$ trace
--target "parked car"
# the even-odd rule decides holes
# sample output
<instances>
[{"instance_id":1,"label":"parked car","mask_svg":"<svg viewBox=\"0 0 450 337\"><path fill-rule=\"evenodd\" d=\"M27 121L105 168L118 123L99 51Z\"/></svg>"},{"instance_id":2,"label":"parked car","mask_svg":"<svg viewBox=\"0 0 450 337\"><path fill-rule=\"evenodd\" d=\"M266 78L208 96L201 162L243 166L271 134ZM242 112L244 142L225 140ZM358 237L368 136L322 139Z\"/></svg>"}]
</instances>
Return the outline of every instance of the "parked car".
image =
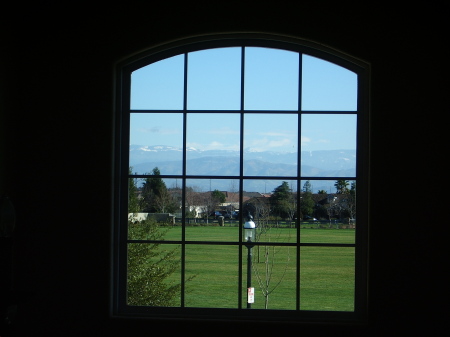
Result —
<instances>
[{"instance_id":1,"label":"parked car","mask_svg":"<svg viewBox=\"0 0 450 337\"><path fill-rule=\"evenodd\" d=\"M310 216L305 216L304 220L307 221L319 221L315 218Z\"/></svg>"},{"instance_id":2,"label":"parked car","mask_svg":"<svg viewBox=\"0 0 450 337\"><path fill-rule=\"evenodd\" d=\"M210 217L218 218L219 216L223 216L221 212L219 211L213 211L215 212L211 212Z\"/></svg>"},{"instance_id":3,"label":"parked car","mask_svg":"<svg viewBox=\"0 0 450 337\"><path fill-rule=\"evenodd\" d=\"M227 213L229 212L224 213L224 217L228 219L237 219L239 215L239 213L235 211L234 211L230 213Z\"/></svg>"}]
</instances>

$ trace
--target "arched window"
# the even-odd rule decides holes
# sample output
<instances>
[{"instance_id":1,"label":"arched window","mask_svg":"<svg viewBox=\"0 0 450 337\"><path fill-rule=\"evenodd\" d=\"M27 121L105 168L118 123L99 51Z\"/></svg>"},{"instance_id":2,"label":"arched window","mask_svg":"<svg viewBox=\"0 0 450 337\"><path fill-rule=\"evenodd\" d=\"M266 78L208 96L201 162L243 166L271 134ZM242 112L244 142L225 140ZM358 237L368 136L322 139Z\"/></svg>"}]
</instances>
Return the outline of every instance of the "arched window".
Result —
<instances>
[{"instance_id":1,"label":"arched window","mask_svg":"<svg viewBox=\"0 0 450 337\"><path fill-rule=\"evenodd\" d=\"M125 60L117 65L117 103L115 183L113 306L114 315L279 320L335 320L360 321L366 318L369 161L369 64L322 45L296 38L261 34L223 34L189 38L153 48ZM254 224L255 228L250 242L243 228Z\"/></svg>"}]
</instances>

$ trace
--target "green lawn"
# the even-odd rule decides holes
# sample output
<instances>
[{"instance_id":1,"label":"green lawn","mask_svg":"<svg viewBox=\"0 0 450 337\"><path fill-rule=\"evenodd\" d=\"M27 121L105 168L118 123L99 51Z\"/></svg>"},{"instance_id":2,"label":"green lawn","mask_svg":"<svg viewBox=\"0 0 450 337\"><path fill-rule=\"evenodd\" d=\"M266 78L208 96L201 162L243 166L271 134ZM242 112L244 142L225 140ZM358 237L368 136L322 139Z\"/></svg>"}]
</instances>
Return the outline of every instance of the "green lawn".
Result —
<instances>
[{"instance_id":1,"label":"green lawn","mask_svg":"<svg viewBox=\"0 0 450 337\"><path fill-rule=\"evenodd\" d=\"M352 311L354 299L354 247L314 247L300 247L300 309L308 310ZM196 275L194 279L186 284L186 306L191 307L226 308L238 308L238 293L239 281L238 274L239 245L201 244L187 244L186 249L186 276ZM251 308L264 308L264 288L271 292L268 297L268 309L295 309L296 301L296 267L297 252L295 247L275 246L256 246L252 249L253 255L252 285L255 289L255 302ZM186 241L215 241L238 242L240 227L200 226L187 226L186 231ZM301 229L300 242L305 243L354 243L354 229L309 229ZM282 228L272 230L259 239L265 242L296 242L296 229ZM242 306L246 308L247 248L243 247L242 254ZM171 227L164 236L165 240L181 241L181 226ZM180 273L175 273L171 278L176 281L180 279ZM177 245L167 245L171 249ZM269 257L266 264L265 256ZM160 245L163 250L166 245Z\"/></svg>"},{"instance_id":2,"label":"green lawn","mask_svg":"<svg viewBox=\"0 0 450 337\"><path fill-rule=\"evenodd\" d=\"M300 243L335 243L350 244L355 243L355 229L320 229L302 228L300 231ZM202 226L186 226L186 241L219 241L238 242L239 238L239 227ZM297 233L295 228L272 228L269 233L262 237L261 240L275 242L295 242ZM181 226L176 226L172 227L164 227L164 230L169 229L165 235L165 240L181 240Z\"/></svg>"}]
</instances>

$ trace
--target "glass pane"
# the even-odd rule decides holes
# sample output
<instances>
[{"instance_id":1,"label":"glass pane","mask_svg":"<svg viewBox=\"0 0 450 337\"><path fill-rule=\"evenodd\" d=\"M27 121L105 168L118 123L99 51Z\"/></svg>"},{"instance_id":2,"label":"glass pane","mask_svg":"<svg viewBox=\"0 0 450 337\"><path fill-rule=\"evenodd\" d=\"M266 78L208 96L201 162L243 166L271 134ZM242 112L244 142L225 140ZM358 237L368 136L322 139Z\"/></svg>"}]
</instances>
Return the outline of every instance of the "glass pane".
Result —
<instances>
[{"instance_id":1,"label":"glass pane","mask_svg":"<svg viewBox=\"0 0 450 337\"><path fill-rule=\"evenodd\" d=\"M187 307L226 308L238 308L238 256L239 248L235 246L209 245L186 245L186 278L194 277L186 283L186 294L185 303Z\"/></svg>"},{"instance_id":2,"label":"glass pane","mask_svg":"<svg viewBox=\"0 0 450 337\"><path fill-rule=\"evenodd\" d=\"M324 180L301 180L300 185L301 183L301 188L302 192L303 192L305 188L305 184L309 185L308 189L314 194L332 194L336 193L336 188L335 186L336 180L326 180L323 178Z\"/></svg>"},{"instance_id":3,"label":"glass pane","mask_svg":"<svg viewBox=\"0 0 450 337\"><path fill-rule=\"evenodd\" d=\"M302 110L325 111L357 111L357 76L354 72L330 62L307 55L303 55L302 80Z\"/></svg>"},{"instance_id":4,"label":"glass pane","mask_svg":"<svg viewBox=\"0 0 450 337\"><path fill-rule=\"evenodd\" d=\"M154 237L150 240L163 240L168 234L171 240L180 240L181 236L180 224L181 220L181 188L176 179L162 179L152 175L147 178L129 178L128 216L129 222L129 239L148 239L147 237L151 233ZM142 232L142 228L147 228L147 232ZM160 235L157 238L156 234Z\"/></svg>"},{"instance_id":5,"label":"glass pane","mask_svg":"<svg viewBox=\"0 0 450 337\"><path fill-rule=\"evenodd\" d=\"M298 119L297 115L285 114L246 114L244 118L244 175L257 176L297 176L298 130Z\"/></svg>"},{"instance_id":6,"label":"glass pane","mask_svg":"<svg viewBox=\"0 0 450 337\"><path fill-rule=\"evenodd\" d=\"M332 185L336 193L327 193L325 190L321 190L317 193L313 193L313 184L317 181L302 181L303 185L300 202L301 217L300 215L301 243L336 243L355 244L356 212L356 185L355 181L341 180L329 180L327 184Z\"/></svg>"},{"instance_id":7,"label":"glass pane","mask_svg":"<svg viewBox=\"0 0 450 337\"><path fill-rule=\"evenodd\" d=\"M132 168L132 172L138 174L144 174L158 167L163 175L176 175L182 173L183 139L183 114L151 113L147 114L135 113L130 115L130 141L129 164Z\"/></svg>"},{"instance_id":8,"label":"glass pane","mask_svg":"<svg viewBox=\"0 0 450 337\"><path fill-rule=\"evenodd\" d=\"M243 279L245 280L242 292L243 296L242 300L244 308L247 307L248 293L248 288L254 288L254 302L250 304L253 309L270 309L295 310L296 306L296 248L292 247L255 245L251 248L247 246L243 255ZM251 255L251 265L249 269L249 252ZM251 269L251 277L247 278Z\"/></svg>"},{"instance_id":9,"label":"glass pane","mask_svg":"<svg viewBox=\"0 0 450 337\"><path fill-rule=\"evenodd\" d=\"M308 114L302 116L301 142L302 160L301 173L302 177L310 176L313 177L354 177L356 173L356 115L332 114Z\"/></svg>"},{"instance_id":10,"label":"glass pane","mask_svg":"<svg viewBox=\"0 0 450 337\"><path fill-rule=\"evenodd\" d=\"M264 181L256 180L244 180L243 204L243 208L240 212L242 213L243 221L247 221L249 215L252 215L256 228L254 236L257 242L280 242L289 243L296 242L297 198L297 190L295 181L281 181L277 180L267 181L270 186L274 186L269 193L260 193L253 190L253 186L264 184Z\"/></svg>"},{"instance_id":11,"label":"glass pane","mask_svg":"<svg viewBox=\"0 0 450 337\"><path fill-rule=\"evenodd\" d=\"M265 48L247 47L245 50L245 89L244 104L245 110L298 110L299 59L299 53L282 50Z\"/></svg>"},{"instance_id":12,"label":"glass pane","mask_svg":"<svg viewBox=\"0 0 450 337\"><path fill-rule=\"evenodd\" d=\"M194 52L188 54L188 90L187 105L189 110L206 110L210 109L219 110L240 110L241 80L241 48L219 48L217 49L211 49Z\"/></svg>"},{"instance_id":13,"label":"glass pane","mask_svg":"<svg viewBox=\"0 0 450 337\"><path fill-rule=\"evenodd\" d=\"M183 109L184 72L184 55L179 55L156 62L134 71L131 76L131 99L130 109L148 109L179 110Z\"/></svg>"},{"instance_id":14,"label":"glass pane","mask_svg":"<svg viewBox=\"0 0 450 337\"><path fill-rule=\"evenodd\" d=\"M135 306L162 306L167 307L180 306L181 290L180 284L181 276L181 251L179 245L147 243L128 243L127 266L127 304Z\"/></svg>"},{"instance_id":15,"label":"glass pane","mask_svg":"<svg viewBox=\"0 0 450 337\"><path fill-rule=\"evenodd\" d=\"M301 247L300 254L300 310L307 310L344 311L354 311L355 271L355 253L354 248L340 247Z\"/></svg>"},{"instance_id":16,"label":"glass pane","mask_svg":"<svg viewBox=\"0 0 450 337\"><path fill-rule=\"evenodd\" d=\"M188 179L186 182L186 197L185 201L186 209L186 240L191 241L238 241L239 237L239 195L237 191L238 186L238 180L222 179Z\"/></svg>"},{"instance_id":17,"label":"glass pane","mask_svg":"<svg viewBox=\"0 0 450 337\"><path fill-rule=\"evenodd\" d=\"M160 178L160 171L156 167L148 177L140 179L140 185L138 182L139 196L139 207L143 212L163 214L175 214L181 212L181 189L180 182L176 179Z\"/></svg>"},{"instance_id":18,"label":"glass pane","mask_svg":"<svg viewBox=\"0 0 450 337\"><path fill-rule=\"evenodd\" d=\"M186 158L187 156L186 170L188 175L239 175L240 123L240 118L239 114L212 113L190 113L187 117L187 141Z\"/></svg>"}]
</instances>

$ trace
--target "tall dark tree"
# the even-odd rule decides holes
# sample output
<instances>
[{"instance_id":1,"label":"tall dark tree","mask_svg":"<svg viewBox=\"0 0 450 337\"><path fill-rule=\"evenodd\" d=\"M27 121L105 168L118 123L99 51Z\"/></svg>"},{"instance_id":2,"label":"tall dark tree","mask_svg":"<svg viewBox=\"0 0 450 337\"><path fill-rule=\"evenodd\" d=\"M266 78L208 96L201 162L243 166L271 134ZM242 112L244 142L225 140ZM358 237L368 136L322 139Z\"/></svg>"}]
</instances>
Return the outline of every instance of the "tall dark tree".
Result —
<instances>
[{"instance_id":1,"label":"tall dark tree","mask_svg":"<svg viewBox=\"0 0 450 337\"><path fill-rule=\"evenodd\" d=\"M341 179L343 180L337 180L335 184L334 185L336 188L338 194L343 194L348 193L348 189L349 181L345 180Z\"/></svg>"},{"instance_id":2,"label":"tall dark tree","mask_svg":"<svg viewBox=\"0 0 450 337\"><path fill-rule=\"evenodd\" d=\"M225 203L226 199L226 195L222 192L221 192L217 189L212 192L212 198L217 204L224 203Z\"/></svg>"},{"instance_id":3,"label":"tall dark tree","mask_svg":"<svg viewBox=\"0 0 450 337\"><path fill-rule=\"evenodd\" d=\"M305 182L303 186L303 192L307 193L309 193L307 192L312 193L312 186L309 180Z\"/></svg>"},{"instance_id":4,"label":"tall dark tree","mask_svg":"<svg viewBox=\"0 0 450 337\"><path fill-rule=\"evenodd\" d=\"M306 216L310 216L313 214L314 208L315 203L312 197L312 190L311 185L309 181L306 181L303 187L303 192L300 205L301 213L302 217Z\"/></svg>"},{"instance_id":5,"label":"tall dark tree","mask_svg":"<svg viewBox=\"0 0 450 337\"><path fill-rule=\"evenodd\" d=\"M167 213L174 212L177 208L177 204L168 191L166 185L160 176L160 170L156 166L152 171L152 175L146 178L144 182L142 190L143 206L143 211L151 213Z\"/></svg>"},{"instance_id":6,"label":"tall dark tree","mask_svg":"<svg viewBox=\"0 0 450 337\"><path fill-rule=\"evenodd\" d=\"M291 189L286 181L283 181L281 185L275 188L271 197L270 197L274 212L281 217L290 217L294 215L292 210L295 210L295 199Z\"/></svg>"}]
</instances>

